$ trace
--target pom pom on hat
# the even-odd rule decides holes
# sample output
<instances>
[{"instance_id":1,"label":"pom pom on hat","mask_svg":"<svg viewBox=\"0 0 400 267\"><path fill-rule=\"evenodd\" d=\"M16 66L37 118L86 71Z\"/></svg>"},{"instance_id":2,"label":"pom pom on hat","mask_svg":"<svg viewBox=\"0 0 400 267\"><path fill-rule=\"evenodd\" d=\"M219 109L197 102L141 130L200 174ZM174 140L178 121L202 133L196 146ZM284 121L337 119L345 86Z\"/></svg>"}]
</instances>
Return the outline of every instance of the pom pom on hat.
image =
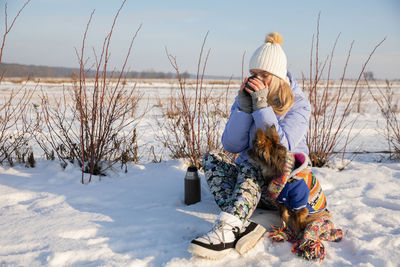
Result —
<instances>
[{"instance_id":1,"label":"pom pom on hat","mask_svg":"<svg viewBox=\"0 0 400 267\"><path fill-rule=\"evenodd\" d=\"M272 32L274 33L270 33L266 36L265 41L265 43L272 43L272 44L276 43L282 46L283 42L283 38L282 38L281 34L280 34L276 32Z\"/></svg>"},{"instance_id":2,"label":"pom pom on hat","mask_svg":"<svg viewBox=\"0 0 400 267\"><path fill-rule=\"evenodd\" d=\"M285 53L282 48L283 40L282 35L276 32L274 32L267 35L265 39L265 43L256 49L251 58L249 64L249 68L250 70L254 69L266 71L280 78L289 83L289 80L287 76L287 59Z\"/></svg>"}]
</instances>

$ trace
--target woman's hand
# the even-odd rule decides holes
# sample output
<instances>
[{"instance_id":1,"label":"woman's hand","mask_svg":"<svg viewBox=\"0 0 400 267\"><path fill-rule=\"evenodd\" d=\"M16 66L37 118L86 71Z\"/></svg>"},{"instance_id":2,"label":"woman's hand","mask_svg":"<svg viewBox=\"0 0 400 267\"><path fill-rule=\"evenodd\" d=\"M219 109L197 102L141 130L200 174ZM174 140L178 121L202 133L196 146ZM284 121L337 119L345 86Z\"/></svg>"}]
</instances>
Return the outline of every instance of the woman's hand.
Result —
<instances>
[{"instance_id":1,"label":"woman's hand","mask_svg":"<svg viewBox=\"0 0 400 267\"><path fill-rule=\"evenodd\" d=\"M268 76L262 80L257 78L249 79L246 77L240 88L239 95L239 109L245 112L250 113L265 107L268 106L267 100L268 92L268 86L271 82L273 76ZM254 90L252 90L245 86L248 84Z\"/></svg>"},{"instance_id":2,"label":"woman's hand","mask_svg":"<svg viewBox=\"0 0 400 267\"><path fill-rule=\"evenodd\" d=\"M262 90L270 85L272 78L271 74L270 76L269 74L268 76L260 78L257 75L257 78L254 78L249 80L247 76L239 89L247 92L250 94ZM246 87L246 83L247 84L253 88L255 90L252 90Z\"/></svg>"},{"instance_id":3,"label":"woman's hand","mask_svg":"<svg viewBox=\"0 0 400 267\"><path fill-rule=\"evenodd\" d=\"M240 88L238 96L238 99L239 109L244 112L249 113L249 114L252 113L252 99L251 97L244 89L248 80L248 77L246 77Z\"/></svg>"},{"instance_id":4,"label":"woman's hand","mask_svg":"<svg viewBox=\"0 0 400 267\"><path fill-rule=\"evenodd\" d=\"M248 83L254 90L254 91L249 90L251 89L245 88L245 90L251 95L252 101L252 110L253 112L260 109L268 106L268 86L271 82L272 77L270 76L269 76L262 80L254 78L255 79L250 79Z\"/></svg>"},{"instance_id":5,"label":"woman's hand","mask_svg":"<svg viewBox=\"0 0 400 267\"><path fill-rule=\"evenodd\" d=\"M246 90L249 94L253 94L251 93L259 91L267 87L267 85L261 80L257 78L250 79L250 80L246 77L245 81L242 85L244 90ZM247 82L254 90L254 91L246 87L245 86Z\"/></svg>"}]
</instances>

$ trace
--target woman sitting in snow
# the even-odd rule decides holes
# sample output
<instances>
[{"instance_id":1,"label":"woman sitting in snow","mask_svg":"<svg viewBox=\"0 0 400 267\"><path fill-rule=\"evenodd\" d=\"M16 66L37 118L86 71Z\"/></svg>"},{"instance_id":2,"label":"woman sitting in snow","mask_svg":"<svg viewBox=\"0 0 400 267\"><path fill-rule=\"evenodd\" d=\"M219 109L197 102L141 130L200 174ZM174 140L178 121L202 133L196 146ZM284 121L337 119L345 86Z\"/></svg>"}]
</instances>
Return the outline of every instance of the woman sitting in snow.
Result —
<instances>
[{"instance_id":1,"label":"woman sitting in snow","mask_svg":"<svg viewBox=\"0 0 400 267\"><path fill-rule=\"evenodd\" d=\"M256 245L266 231L264 227L254 222L249 220L257 206L263 206L270 209L276 209L274 203L277 199L269 199L268 185L262 178L258 169L249 163L247 152L251 147L251 143L257 128L264 129L266 125L274 125L280 137L280 141L290 152L302 152L308 155L308 149L306 143L306 138L310 113L310 105L296 81L287 70L287 59L282 47L282 36L278 33L272 33L266 36L265 42L255 51L250 60L249 67L250 72L253 76L244 80L231 110L231 114L224 131L222 141L225 150L231 153L239 154L234 163L226 155L217 151L210 151L203 156L203 166L207 182L217 204L221 211L211 231L193 240L190 245L188 250L194 255L211 259L219 259L228 254L231 249L235 249L241 254L245 253ZM327 219L318 228L332 228L331 222Z\"/></svg>"}]
</instances>

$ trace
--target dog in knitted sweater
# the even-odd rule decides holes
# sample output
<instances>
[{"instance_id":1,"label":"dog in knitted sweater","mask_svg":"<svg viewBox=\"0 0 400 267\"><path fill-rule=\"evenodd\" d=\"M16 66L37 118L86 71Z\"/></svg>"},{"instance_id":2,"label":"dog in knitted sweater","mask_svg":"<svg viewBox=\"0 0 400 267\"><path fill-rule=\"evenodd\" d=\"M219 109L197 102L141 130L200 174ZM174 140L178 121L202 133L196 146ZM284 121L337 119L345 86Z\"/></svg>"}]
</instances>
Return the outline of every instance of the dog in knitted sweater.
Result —
<instances>
[{"instance_id":1,"label":"dog in knitted sweater","mask_svg":"<svg viewBox=\"0 0 400 267\"><path fill-rule=\"evenodd\" d=\"M288 151L283 145L279 143L279 136L274 126L270 127L266 127L265 131L258 129L252 144L253 148L248 151L248 155L252 163L260 168L262 175L269 185L268 192L269 197L278 207L281 219L297 234L303 231L308 224L313 221L324 216L330 216L326 208L326 200L321 187L317 179L311 172L308 156L302 153L298 153L294 154Z\"/></svg>"}]
</instances>

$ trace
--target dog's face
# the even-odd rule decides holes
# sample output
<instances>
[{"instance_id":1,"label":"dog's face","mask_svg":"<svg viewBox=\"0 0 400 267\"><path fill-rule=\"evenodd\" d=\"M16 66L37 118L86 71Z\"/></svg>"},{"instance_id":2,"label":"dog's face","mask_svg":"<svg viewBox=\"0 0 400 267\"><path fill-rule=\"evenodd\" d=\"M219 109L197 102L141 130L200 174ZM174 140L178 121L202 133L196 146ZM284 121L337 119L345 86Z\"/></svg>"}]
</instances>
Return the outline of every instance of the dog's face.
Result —
<instances>
[{"instance_id":1,"label":"dog's face","mask_svg":"<svg viewBox=\"0 0 400 267\"><path fill-rule=\"evenodd\" d=\"M258 166L261 170L264 178L270 180L281 175L282 174L285 163L287 149L279 143L279 135L276 131L274 124L273 126L267 127L265 131L258 129L253 140L252 146L253 145L252 149L248 151L248 155L252 162Z\"/></svg>"}]
</instances>

